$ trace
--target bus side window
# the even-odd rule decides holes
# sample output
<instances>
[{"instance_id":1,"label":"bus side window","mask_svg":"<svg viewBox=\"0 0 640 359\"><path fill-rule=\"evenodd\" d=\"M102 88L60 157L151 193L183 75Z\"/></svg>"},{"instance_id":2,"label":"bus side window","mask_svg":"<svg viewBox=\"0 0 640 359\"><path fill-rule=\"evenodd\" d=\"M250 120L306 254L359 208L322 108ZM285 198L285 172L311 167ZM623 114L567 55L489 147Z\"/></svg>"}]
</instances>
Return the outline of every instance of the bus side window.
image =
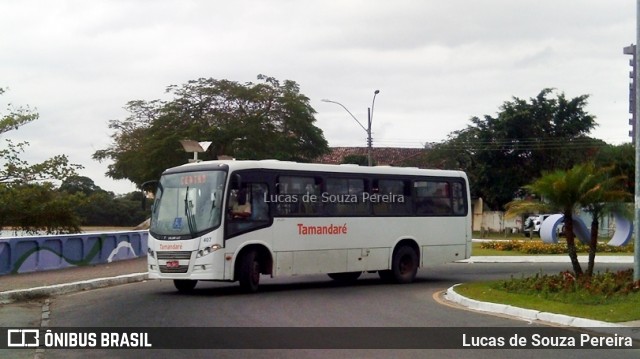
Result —
<instances>
[{"instance_id":1,"label":"bus side window","mask_svg":"<svg viewBox=\"0 0 640 359\"><path fill-rule=\"evenodd\" d=\"M362 215L368 214L368 200L366 203L364 194L365 190L365 179L341 178L328 178L326 182L326 194L324 206L326 214L339 216Z\"/></svg>"},{"instance_id":2,"label":"bus side window","mask_svg":"<svg viewBox=\"0 0 640 359\"><path fill-rule=\"evenodd\" d=\"M316 215L321 213L321 200L311 201L308 198L320 198L321 179L318 177L294 176L279 176L277 180L276 187L277 192L273 199L276 204L276 212L280 215Z\"/></svg>"},{"instance_id":3,"label":"bus side window","mask_svg":"<svg viewBox=\"0 0 640 359\"><path fill-rule=\"evenodd\" d=\"M244 183L241 189L232 189L229 194L229 200L227 230L227 235L233 235L241 233L268 225L270 217L268 204L265 201L268 195L268 185L263 183Z\"/></svg>"},{"instance_id":4,"label":"bus side window","mask_svg":"<svg viewBox=\"0 0 640 359\"><path fill-rule=\"evenodd\" d=\"M452 195L453 201L453 211L455 215L466 215L468 209L467 208L465 193L464 188L462 183L458 182L453 182L452 185L453 191Z\"/></svg>"},{"instance_id":5,"label":"bus side window","mask_svg":"<svg viewBox=\"0 0 640 359\"><path fill-rule=\"evenodd\" d=\"M448 215L452 214L452 208L449 183L445 182L437 182L433 200L434 200L436 214L444 215Z\"/></svg>"},{"instance_id":6,"label":"bus side window","mask_svg":"<svg viewBox=\"0 0 640 359\"><path fill-rule=\"evenodd\" d=\"M415 181L414 184L416 196L416 215L449 215L453 214L453 209L451 195L451 187L448 181Z\"/></svg>"},{"instance_id":7,"label":"bus side window","mask_svg":"<svg viewBox=\"0 0 640 359\"><path fill-rule=\"evenodd\" d=\"M230 211L233 219L264 220L269 220L269 207L265 200L268 194L268 187L266 183L247 183L240 189L234 189L229 192L229 213Z\"/></svg>"},{"instance_id":8,"label":"bus side window","mask_svg":"<svg viewBox=\"0 0 640 359\"><path fill-rule=\"evenodd\" d=\"M231 218L235 220L245 220L251 217L252 213L252 200L251 185L243 185L243 187L239 189L234 189L230 191L229 205L228 212Z\"/></svg>"},{"instance_id":9,"label":"bus side window","mask_svg":"<svg viewBox=\"0 0 640 359\"><path fill-rule=\"evenodd\" d=\"M418 215L426 215L433 214L434 203L429 193L431 191L429 187L429 182L425 181L414 181L415 195L415 213Z\"/></svg>"},{"instance_id":10,"label":"bus side window","mask_svg":"<svg viewBox=\"0 0 640 359\"><path fill-rule=\"evenodd\" d=\"M373 206L374 215L401 215L410 213L411 204L411 192L408 181L400 180L374 180L371 198L371 202Z\"/></svg>"},{"instance_id":11,"label":"bus side window","mask_svg":"<svg viewBox=\"0 0 640 359\"><path fill-rule=\"evenodd\" d=\"M268 195L268 185L261 183L254 183L250 185L251 191L251 204L252 210L251 219L257 221L265 221L269 219L269 207L265 200Z\"/></svg>"}]
</instances>

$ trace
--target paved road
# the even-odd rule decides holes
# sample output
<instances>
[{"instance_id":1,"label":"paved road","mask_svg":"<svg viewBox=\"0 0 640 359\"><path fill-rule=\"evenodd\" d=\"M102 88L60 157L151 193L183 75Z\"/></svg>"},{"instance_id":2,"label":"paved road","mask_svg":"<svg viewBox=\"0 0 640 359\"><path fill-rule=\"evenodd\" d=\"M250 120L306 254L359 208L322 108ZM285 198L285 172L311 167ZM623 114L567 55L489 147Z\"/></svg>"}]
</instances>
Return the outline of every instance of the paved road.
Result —
<instances>
[{"instance_id":1,"label":"paved road","mask_svg":"<svg viewBox=\"0 0 640 359\"><path fill-rule=\"evenodd\" d=\"M343 326L364 327L421 327L430 326L487 328L530 325L528 322L467 311L442 302L439 293L456 283L501 278L539 271L541 267L552 273L567 269L566 264L512 263L508 264L482 263L457 263L420 270L417 283L402 286L382 284L374 274L367 274L354 286L337 285L325 276L314 276L265 280L261 292L255 295L247 295L240 293L236 284L222 283L200 283L192 295L178 295L170 281L151 281L80 292L51 298L48 303L47 324L54 327L63 326L77 327L86 326L150 326L165 327L200 326L254 327L258 326L303 327L339 327ZM245 350L189 351L189 356L206 358L215 357L296 357L345 357L396 357L419 358L431 355L440 357L503 358L511 357L534 358L548 356L556 358L590 357L625 358L637 357L637 352L617 350L604 351L508 350L401 350ZM141 351L116 351L50 350L45 352L47 358L83 358L89 355L97 358L140 357ZM38 310L20 303L0 307L14 309L12 313L24 313L23 319L37 320ZM185 351L144 351L144 356L169 357L184 357ZM629 264L611 264L611 269L626 268Z\"/></svg>"}]
</instances>

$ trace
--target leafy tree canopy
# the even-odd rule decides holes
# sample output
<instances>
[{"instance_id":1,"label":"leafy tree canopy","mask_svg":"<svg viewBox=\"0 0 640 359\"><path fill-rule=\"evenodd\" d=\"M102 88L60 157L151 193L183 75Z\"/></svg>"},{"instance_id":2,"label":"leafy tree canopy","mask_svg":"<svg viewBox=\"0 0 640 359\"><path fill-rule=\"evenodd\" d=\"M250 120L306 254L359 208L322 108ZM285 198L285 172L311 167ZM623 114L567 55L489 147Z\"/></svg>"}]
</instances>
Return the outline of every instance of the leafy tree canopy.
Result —
<instances>
[{"instance_id":1,"label":"leafy tree canopy","mask_svg":"<svg viewBox=\"0 0 640 359\"><path fill-rule=\"evenodd\" d=\"M57 191L52 181L60 182L75 174L82 166L70 163L65 155L57 155L40 163L30 164L20 157L29 143L23 142L16 143L10 139L1 137L7 133L38 119L39 115L28 107L15 107L9 103L6 113L0 116L0 141L0 166L0 227L10 226L30 232L45 231L49 233L63 233L79 231L79 222L72 209L77 203L77 198ZM0 96L6 91L0 87Z\"/></svg>"},{"instance_id":2,"label":"leafy tree canopy","mask_svg":"<svg viewBox=\"0 0 640 359\"><path fill-rule=\"evenodd\" d=\"M520 188L541 175L542 171L571 168L574 164L581 163L592 157L605 142L587 137L596 124L595 118L585 111L588 96L584 95L569 100L564 94L554 94L553 89L544 89L537 96L526 101L515 97L502 105L496 116L473 117L468 128L453 132L445 142L433 146L427 153L427 161L432 167L462 169L468 173L474 196L481 197L493 209L498 210L518 195Z\"/></svg>"},{"instance_id":3,"label":"leafy tree canopy","mask_svg":"<svg viewBox=\"0 0 640 359\"><path fill-rule=\"evenodd\" d=\"M593 160L598 167L612 167L611 171L612 175L621 176L625 177L625 187L627 192L634 194L635 192L635 149L632 143L625 143L627 144L615 145L610 145L602 147Z\"/></svg>"},{"instance_id":4,"label":"leafy tree canopy","mask_svg":"<svg viewBox=\"0 0 640 359\"><path fill-rule=\"evenodd\" d=\"M314 109L310 106L308 98L300 93L298 85L293 81L287 80L282 83L274 78L260 75L256 84L251 82L243 84L234 81L205 78L190 81L181 86L171 85L165 91L173 96L172 100L130 101L125 108L131 113L125 120L112 120L109 125L114 132L112 136L113 142L110 147L95 152L93 158L97 160L113 160L113 164L109 165L107 175L115 179L128 179L139 185L144 182L158 177L164 169L185 163L192 156L184 151L179 140L213 141L207 152L199 155L199 159L213 159L221 155L227 155L239 159L275 159L307 162L328 151L328 145L320 129L314 126Z\"/></svg>"},{"instance_id":5,"label":"leafy tree canopy","mask_svg":"<svg viewBox=\"0 0 640 359\"><path fill-rule=\"evenodd\" d=\"M62 183L59 190L72 194L82 193L86 196L90 196L96 192L104 192L104 190L95 184L93 180L87 177L83 176L71 176Z\"/></svg>"}]
</instances>

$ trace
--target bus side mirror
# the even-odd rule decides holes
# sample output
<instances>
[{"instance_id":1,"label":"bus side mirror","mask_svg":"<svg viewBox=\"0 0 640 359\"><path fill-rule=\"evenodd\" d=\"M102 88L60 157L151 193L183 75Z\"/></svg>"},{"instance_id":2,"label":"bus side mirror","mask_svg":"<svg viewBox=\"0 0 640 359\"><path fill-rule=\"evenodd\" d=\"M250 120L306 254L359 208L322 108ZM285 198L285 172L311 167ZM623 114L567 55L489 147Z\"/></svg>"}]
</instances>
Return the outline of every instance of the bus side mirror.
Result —
<instances>
[{"instance_id":1,"label":"bus side mirror","mask_svg":"<svg viewBox=\"0 0 640 359\"><path fill-rule=\"evenodd\" d=\"M144 182L141 186L142 195L141 204L141 208L146 211L147 207L147 197L155 192L157 188L157 186L159 182L156 180L152 180L154 181L150 181Z\"/></svg>"},{"instance_id":2,"label":"bus side mirror","mask_svg":"<svg viewBox=\"0 0 640 359\"><path fill-rule=\"evenodd\" d=\"M237 173L233 173L230 180L230 189L240 189L242 186L242 179L241 175Z\"/></svg>"}]
</instances>

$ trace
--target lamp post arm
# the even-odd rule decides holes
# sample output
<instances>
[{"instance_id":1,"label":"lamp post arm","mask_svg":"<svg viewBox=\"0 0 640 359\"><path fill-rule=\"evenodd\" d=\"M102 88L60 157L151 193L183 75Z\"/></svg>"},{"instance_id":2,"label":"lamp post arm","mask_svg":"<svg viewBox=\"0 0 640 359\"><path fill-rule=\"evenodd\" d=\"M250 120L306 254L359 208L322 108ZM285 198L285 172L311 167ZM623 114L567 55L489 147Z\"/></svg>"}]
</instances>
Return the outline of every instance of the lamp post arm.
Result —
<instances>
[{"instance_id":1,"label":"lamp post arm","mask_svg":"<svg viewBox=\"0 0 640 359\"><path fill-rule=\"evenodd\" d=\"M320 101L324 102L333 103L338 105L342 107L345 111L349 113L349 114L359 125L365 132L368 132L367 128L364 126L362 124L345 106L338 102L326 99L323 99Z\"/></svg>"},{"instance_id":2,"label":"lamp post arm","mask_svg":"<svg viewBox=\"0 0 640 359\"><path fill-rule=\"evenodd\" d=\"M376 97L379 92L379 90L376 90L374 93L373 99L372 102L371 110L369 118L369 128L371 128L373 117L374 108L375 102Z\"/></svg>"}]
</instances>

